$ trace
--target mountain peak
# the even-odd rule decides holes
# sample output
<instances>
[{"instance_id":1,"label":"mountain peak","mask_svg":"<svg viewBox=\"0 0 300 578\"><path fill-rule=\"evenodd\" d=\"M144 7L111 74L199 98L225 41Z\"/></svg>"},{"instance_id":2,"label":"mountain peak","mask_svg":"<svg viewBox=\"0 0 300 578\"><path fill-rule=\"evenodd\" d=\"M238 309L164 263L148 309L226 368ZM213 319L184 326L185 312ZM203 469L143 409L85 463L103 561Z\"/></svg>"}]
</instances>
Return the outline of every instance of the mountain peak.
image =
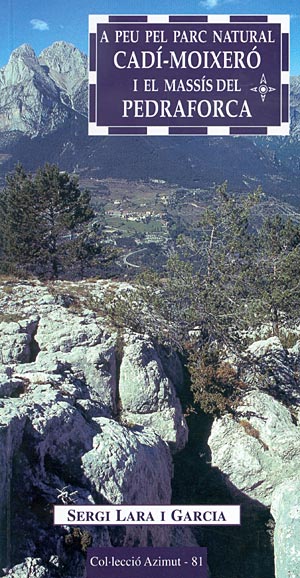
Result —
<instances>
[{"instance_id":1,"label":"mountain peak","mask_svg":"<svg viewBox=\"0 0 300 578\"><path fill-rule=\"evenodd\" d=\"M48 65L52 72L64 73L68 73L75 68L75 71L81 75L85 76L87 73L87 56L72 44L62 41L57 41L42 51L39 57L40 63Z\"/></svg>"},{"instance_id":2,"label":"mountain peak","mask_svg":"<svg viewBox=\"0 0 300 578\"><path fill-rule=\"evenodd\" d=\"M1 84L3 83L6 87L18 85L23 82L26 82L35 75L40 66L33 48L28 44L22 44L11 53L8 63L1 71Z\"/></svg>"},{"instance_id":3,"label":"mountain peak","mask_svg":"<svg viewBox=\"0 0 300 578\"><path fill-rule=\"evenodd\" d=\"M32 47L28 44L25 43L18 47L11 53L10 60L23 59L28 59L28 58L33 60L36 61L37 59L36 55Z\"/></svg>"},{"instance_id":4,"label":"mountain peak","mask_svg":"<svg viewBox=\"0 0 300 578\"><path fill-rule=\"evenodd\" d=\"M33 48L27 43L23 43L23 44L19 46L12 51L11 56L16 54L26 54L35 56L35 53Z\"/></svg>"},{"instance_id":5,"label":"mountain peak","mask_svg":"<svg viewBox=\"0 0 300 578\"><path fill-rule=\"evenodd\" d=\"M59 40L61 41L56 41L46 48L41 52L40 57L42 57L43 53L46 53L50 51L57 50L71 50L80 52L78 48L73 44L65 41L63 40Z\"/></svg>"},{"instance_id":6,"label":"mountain peak","mask_svg":"<svg viewBox=\"0 0 300 578\"><path fill-rule=\"evenodd\" d=\"M63 93L67 95L74 109L87 114L87 81L88 63L87 56L72 44L62 41L57 41L47 48L43 50L39 57L39 62L42 66L47 67L49 76L55 83Z\"/></svg>"}]
</instances>

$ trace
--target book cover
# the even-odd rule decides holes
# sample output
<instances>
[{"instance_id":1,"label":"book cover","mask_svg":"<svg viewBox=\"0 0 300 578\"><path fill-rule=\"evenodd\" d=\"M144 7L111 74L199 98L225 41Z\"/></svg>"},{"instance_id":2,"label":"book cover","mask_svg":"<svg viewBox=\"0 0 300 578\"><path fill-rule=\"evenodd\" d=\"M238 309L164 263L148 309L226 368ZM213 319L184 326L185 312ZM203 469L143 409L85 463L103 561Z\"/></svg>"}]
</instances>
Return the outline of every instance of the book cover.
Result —
<instances>
[{"instance_id":1,"label":"book cover","mask_svg":"<svg viewBox=\"0 0 300 578\"><path fill-rule=\"evenodd\" d=\"M16 578L183 578L290 578L300 575L299 514L299 302L300 224L299 207L299 16L295 0L253 2L251 6L236 0L185 0L181 2L90 0L43 5L33 0L24 6L8 0L2 18L0 68L0 575Z\"/></svg>"}]
</instances>

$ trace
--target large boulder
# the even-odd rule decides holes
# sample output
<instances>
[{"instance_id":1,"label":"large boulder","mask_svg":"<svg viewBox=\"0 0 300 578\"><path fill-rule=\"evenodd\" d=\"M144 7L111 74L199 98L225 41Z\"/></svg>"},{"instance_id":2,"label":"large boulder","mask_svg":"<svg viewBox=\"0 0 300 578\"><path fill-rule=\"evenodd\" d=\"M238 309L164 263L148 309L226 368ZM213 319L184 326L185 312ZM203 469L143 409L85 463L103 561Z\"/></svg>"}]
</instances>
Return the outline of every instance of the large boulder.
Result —
<instances>
[{"instance_id":1,"label":"large boulder","mask_svg":"<svg viewBox=\"0 0 300 578\"><path fill-rule=\"evenodd\" d=\"M186 422L182 414L182 409L173 384L165 372L162 362L150 338L144 335L126 334L125 342L120 370L119 387L119 392L122 414L122 418L130 423L138 424L151 427L161 438L170 443L172 448L179 450L183 448L187 441L188 433Z\"/></svg>"},{"instance_id":2,"label":"large boulder","mask_svg":"<svg viewBox=\"0 0 300 578\"><path fill-rule=\"evenodd\" d=\"M132 429L126 428L117 423L105 418L96 418L101 431L94 437L92 450L83 455L82 460L84 473L99 496L113 504L170 504L171 498L171 488L172 466L170 451L166 443L150 429L137 427ZM139 528L128 526L126 530L126 537L123 544L146 546L151 543L158 546L168 545L170 541L170 531L168 527L162 526L143 526Z\"/></svg>"},{"instance_id":3,"label":"large boulder","mask_svg":"<svg viewBox=\"0 0 300 578\"><path fill-rule=\"evenodd\" d=\"M117 382L115 349L116 343L116 335L108 332L104 327L100 325L91 313L84 315L75 315L63 308L57 308L41 318L37 331L36 338L40 351L36 363L47 370L47 365L57 361L68 364L74 374L85 381L90 393L91 398L101 403L106 410L106 414L110 415L116 413L116 398Z\"/></svg>"},{"instance_id":4,"label":"large boulder","mask_svg":"<svg viewBox=\"0 0 300 578\"><path fill-rule=\"evenodd\" d=\"M289 404L299 405L300 401L300 390L297 376L299 368L299 347L288 349L284 347L281 341L277 336L267 338L257 341L250 345L244 354L244 369L243 380L250 386L263 390L267 390L275 397L284 397Z\"/></svg>"},{"instance_id":5,"label":"large boulder","mask_svg":"<svg viewBox=\"0 0 300 578\"><path fill-rule=\"evenodd\" d=\"M36 350L35 346L34 337L38 323L38 320L34 319L26 320L4 322L0 323L0 332L1 336L0 351L0 363L5 364L16 363L24 363L32 361L35 357Z\"/></svg>"},{"instance_id":6,"label":"large boulder","mask_svg":"<svg viewBox=\"0 0 300 578\"><path fill-rule=\"evenodd\" d=\"M239 419L234 419L228 415L214 421L208 442L212 453L212 464L221 470L229 484L234 486L251 498L255 499L266 506L270 506L274 489L286 479L293 476L300 468L300 428L293 423L292 415L286 407L269 395L259 391L255 391L245 396L236 413Z\"/></svg>"}]
</instances>

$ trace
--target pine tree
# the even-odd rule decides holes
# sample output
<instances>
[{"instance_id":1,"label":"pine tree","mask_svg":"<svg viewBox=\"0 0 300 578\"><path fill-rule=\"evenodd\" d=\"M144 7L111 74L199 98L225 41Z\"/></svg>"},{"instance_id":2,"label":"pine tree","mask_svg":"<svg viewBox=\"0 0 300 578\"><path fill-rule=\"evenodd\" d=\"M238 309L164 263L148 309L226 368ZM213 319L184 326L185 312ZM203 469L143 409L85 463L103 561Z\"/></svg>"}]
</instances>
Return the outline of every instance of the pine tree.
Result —
<instances>
[{"instance_id":1,"label":"pine tree","mask_svg":"<svg viewBox=\"0 0 300 578\"><path fill-rule=\"evenodd\" d=\"M58 166L46 164L43 168L38 170L35 179L35 184L39 195L40 225L42 232L42 241L40 249L44 264L44 268L48 268L50 276L57 278L61 270L68 268L72 263L72 243L78 245L80 241L80 226L89 222L94 215L90 205L90 193L80 190L77 177L70 177L68 173L59 171Z\"/></svg>"},{"instance_id":2,"label":"pine tree","mask_svg":"<svg viewBox=\"0 0 300 578\"><path fill-rule=\"evenodd\" d=\"M41 238L39 235L40 230L39 223L38 197L36 188L33 180L31 176L26 174L22 166L18 164L13 174L8 176L6 180L6 188L1 192L0 199L0 231L2 268L9 270L22 266L22 270L28 270L33 262L38 259Z\"/></svg>"},{"instance_id":3,"label":"pine tree","mask_svg":"<svg viewBox=\"0 0 300 578\"><path fill-rule=\"evenodd\" d=\"M88 245L88 225L95 216L90 205L90 195L87 191L83 191L79 188L78 179L65 172L61 172L57 166L47 164L39 169L34 177L26 173L21 165L17 166L13 174L7 177L6 186L0 196L0 236L2 248L1 260L3 265L10 263L20 272L28 271L38 275L56 278L61 274L72 269L81 244L85 246L84 258L88 261L89 257Z\"/></svg>"}]
</instances>

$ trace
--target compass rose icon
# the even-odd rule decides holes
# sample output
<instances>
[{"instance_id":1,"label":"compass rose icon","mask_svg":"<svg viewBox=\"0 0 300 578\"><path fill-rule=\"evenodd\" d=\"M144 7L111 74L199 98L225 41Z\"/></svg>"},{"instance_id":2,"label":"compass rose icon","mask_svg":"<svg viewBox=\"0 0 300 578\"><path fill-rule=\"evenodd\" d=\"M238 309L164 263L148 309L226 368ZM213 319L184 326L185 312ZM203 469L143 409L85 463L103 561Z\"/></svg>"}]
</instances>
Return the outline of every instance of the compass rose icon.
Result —
<instances>
[{"instance_id":1,"label":"compass rose icon","mask_svg":"<svg viewBox=\"0 0 300 578\"><path fill-rule=\"evenodd\" d=\"M266 77L264 74L262 74L259 85L249 90L257 92L260 94L262 102L264 102L267 95L267 94L276 90L276 88L270 87L267 82Z\"/></svg>"}]
</instances>

